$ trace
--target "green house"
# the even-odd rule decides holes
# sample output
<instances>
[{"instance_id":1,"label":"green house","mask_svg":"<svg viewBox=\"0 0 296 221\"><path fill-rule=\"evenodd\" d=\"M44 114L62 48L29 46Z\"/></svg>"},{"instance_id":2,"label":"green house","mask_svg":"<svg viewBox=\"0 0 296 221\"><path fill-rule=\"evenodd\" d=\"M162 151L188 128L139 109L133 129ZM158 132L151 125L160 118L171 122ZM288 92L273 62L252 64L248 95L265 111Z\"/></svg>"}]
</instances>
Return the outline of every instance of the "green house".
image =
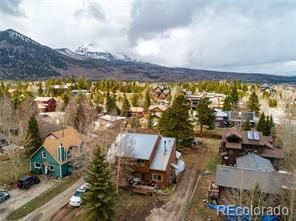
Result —
<instances>
[{"instance_id":1,"label":"green house","mask_svg":"<svg viewBox=\"0 0 296 221\"><path fill-rule=\"evenodd\" d=\"M81 152L83 148L83 140L81 135L73 128L70 127L63 130L54 132L48 135L45 140L42 146L29 158L30 164L30 172L37 174L42 174L55 177L59 177L61 178L71 174L72 169L72 161L75 160L81 156Z\"/></svg>"}]
</instances>

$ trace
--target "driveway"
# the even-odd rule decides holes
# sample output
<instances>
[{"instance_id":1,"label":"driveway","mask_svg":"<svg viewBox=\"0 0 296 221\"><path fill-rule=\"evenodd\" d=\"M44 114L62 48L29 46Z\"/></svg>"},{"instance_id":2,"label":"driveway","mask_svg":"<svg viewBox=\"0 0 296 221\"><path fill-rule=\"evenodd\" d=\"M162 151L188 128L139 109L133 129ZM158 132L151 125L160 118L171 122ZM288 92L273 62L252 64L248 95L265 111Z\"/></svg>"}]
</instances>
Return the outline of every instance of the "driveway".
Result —
<instances>
[{"instance_id":1,"label":"driveway","mask_svg":"<svg viewBox=\"0 0 296 221\"><path fill-rule=\"evenodd\" d=\"M176 187L175 191L170 197L168 201L161 207L152 209L150 214L147 218L146 216L146 221L161 221L165 220L176 221L182 221L185 215L187 206L189 202L198 178L198 174L199 174L198 170L191 168L187 168L184 172Z\"/></svg>"},{"instance_id":2,"label":"driveway","mask_svg":"<svg viewBox=\"0 0 296 221\"><path fill-rule=\"evenodd\" d=\"M69 202L69 200L77 188L78 188L84 183L83 179L80 179L65 191L58 195L54 198L42 206L26 216L19 220L26 221L49 221L54 214L63 207Z\"/></svg>"},{"instance_id":3,"label":"driveway","mask_svg":"<svg viewBox=\"0 0 296 221\"><path fill-rule=\"evenodd\" d=\"M55 181L41 178L40 177L41 181L39 184L32 185L29 190L14 189L10 191L9 192L11 196L8 200L0 204L0 220L5 220L5 217L10 213L30 201L34 198L41 194L43 192L55 185Z\"/></svg>"}]
</instances>

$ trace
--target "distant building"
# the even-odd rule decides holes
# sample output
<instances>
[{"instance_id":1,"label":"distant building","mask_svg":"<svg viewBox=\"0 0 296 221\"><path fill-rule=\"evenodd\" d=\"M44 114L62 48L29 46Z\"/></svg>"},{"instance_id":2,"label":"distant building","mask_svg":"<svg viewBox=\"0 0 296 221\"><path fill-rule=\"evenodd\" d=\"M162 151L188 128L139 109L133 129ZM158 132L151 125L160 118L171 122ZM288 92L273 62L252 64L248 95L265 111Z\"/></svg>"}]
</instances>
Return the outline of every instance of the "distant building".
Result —
<instances>
[{"instance_id":1,"label":"distant building","mask_svg":"<svg viewBox=\"0 0 296 221\"><path fill-rule=\"evenodd\" d=\"M131 106L130 111L133 117L134 116L139 117L139 118L144 117L144 108L140 107L132 107Z\"/></svg>"},{"instance_id":2,"label":"distant building","mask_svg":"<svg viewBox=\"0 0 296 221\"><path fill-rule=\"evenodd\" d=\"M119 134L109 150L107 156L108 161L112 164L116 164L117 158L125 156L134 162L132 165L133 169L133 176L139 179L143 184L152 185L156 184L162 188L168 187L169 183L181 172L184 170L184 162L180 159L181 153L176 150L176 139L171 137L162 137L158 135L131 133Z\"/></svg>"},{"instance_id":3,"label":"distant building","mask_svg":"<svg viewBox=\"0 0 296 221\"><path fill-rule=\"evenodd\" d=\"M95 122L95 129L105 128L109 128L110 129L116 127L114 126L123 127L125 126L127 122L127 118L125 117L120 116L104 115L99 115L98 119Z\"/></svg>"},{"instance_id":4,"label":"distant building","mask_svg":"<svg viewBox=\"0 0 296 221\"><path fill-rule=\"evenodd\" d=\"M86 90L73 90L70 92L71 96L75 96L76 97L80 95L87 95L88 93L88 91Z\"/></svg>"},{"instance_id":5,"label":"distant building","mask_svg":"<svg viewBox=\"0 0 296 221\"><path fill-rule=\"evenodd\" d=\"M66 129L50 133L46 138L42 146L34 153L33 153L29 159L30 163L30 172L38 174L44 174L50 176L57 177L61 178L71 174L73 169L72 163L80 157L83 149L84 143L82 135L78 133L75 129L71 128L66 128Z\"/></svg>"},{"instance_id":6,"label":"distant building","mask_svg":"<svg viewBox=\"0 0 296 221\"><path fill-rule=\"evenodd\" d=\"M236 126L239 127L243 127L244 122L248 120L249 120L250 126L253 127L255 126L256 122L256 116L255 112L245 112L233 111L229 111L228 114L228 118L230 123L232 123Z\"/></svg>"},{"instance_id":7,"label":"distant building","mask_svg":"<svg viewBox=\"0 0 296 221\"><path fill-rule=\"evenodd\" d=\"M56 108L56 104L57 102L55 98L51 97L36 97L34 100L37 105L37 106L39 110L39 112L54 112Z\"/></svg>"},{"instance_id":8,"label":"distant building","mask_svg":"<svg viewBox=\"0 0 296 221\"><path fill-rule=\"evenodd\" d=\"M148 112L150 113L152 118L152 122L153 126L156 126L158 123L159 118L161 117L163 112L168 108L167 106L154 104L155 105L150 105L149 109L148 107Z\"/></svg>"},{"instance_id":9,"label":"distant building","mask_svg":"<svg viewBox=\"0 0 296 221\"><path fill-rule=\"evenodd\" d=\"M215 127L222 128L226 128L228 126L229 122L228 116L228 112L220 110L221 109L215 109Z\"/></svg>"}]
</instances>

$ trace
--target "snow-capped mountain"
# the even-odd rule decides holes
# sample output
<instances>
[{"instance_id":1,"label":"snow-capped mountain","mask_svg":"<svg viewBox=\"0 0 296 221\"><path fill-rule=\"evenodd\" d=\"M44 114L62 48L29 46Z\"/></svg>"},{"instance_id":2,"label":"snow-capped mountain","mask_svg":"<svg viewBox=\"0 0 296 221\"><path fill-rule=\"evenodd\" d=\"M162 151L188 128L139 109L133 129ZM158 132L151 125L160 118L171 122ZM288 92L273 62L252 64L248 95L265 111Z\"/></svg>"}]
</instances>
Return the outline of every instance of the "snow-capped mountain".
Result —
<instances>
[{"instance_id":1,"label":"snow-capped mountain","mask_svg":"<svg viewBox=\"0 0 296 221\"><path fill-rule=\"evenodd\" d=\"M4 31L0 31L0 79L32 79L37 80L58 77L83 76L93 80L105 79L128 80L153 81L185 81L208 80L219 80L223 79L230 80L234 79L243 81L273 83L285 82L296 83L296 77L278 76L262 74L237 73L233 72L223 72L206 70L166 67L154 64L136 61L125 55L116 55L106 52L97 52L95 47L91 45L81 47L73 52L66 48L56 50L41 44L22 34L13 30L9 29Z\"/></svg>"},{"instance_id":2,"label":"snow-capped mountain","mask_svg":"<svg viewBox=\"0 0 296 221\"><path fill-rule=\"evenodd\" d=\"M87 44L85 45L79 46L74 52L69 49L65 48L59 49L55 49L59 52L65 55L70 56L74 56L82 58L84 57L102 60L110 62L113 61L121 61L132 62L136 62L136 60L131 58L124 54L122 55L118 54L116 55L109 52L101 52L96 50L94 44Z\"/></svg>"}]
</instances>

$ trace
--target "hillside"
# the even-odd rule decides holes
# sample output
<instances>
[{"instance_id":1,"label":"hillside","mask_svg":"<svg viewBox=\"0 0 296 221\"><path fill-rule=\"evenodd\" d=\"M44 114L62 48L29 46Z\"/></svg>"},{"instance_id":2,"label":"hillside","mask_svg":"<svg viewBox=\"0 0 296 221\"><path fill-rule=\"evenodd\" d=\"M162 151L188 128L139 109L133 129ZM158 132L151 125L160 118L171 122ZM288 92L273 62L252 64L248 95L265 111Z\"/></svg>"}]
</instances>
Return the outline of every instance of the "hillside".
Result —
<instances>
[{"instance_id":1,"label":"hillside","mask_svg":"<svg viewBox=\"0 0 296 221\"><path fill-rule=\"evenodd\" d=\"M129 80L154 81L189 81L210 79L208 80L233 79L250 82L283 83L296 83L296 77L277 76L273 75L211 71L207 70L180 68L174 68L136 61L127 57L119 58L109 53L97 52L90 52L81 47L79 51L73 52L65 48L56 50L41 44L13 30L0 31L0 79L39 79L55 77L84 76L93 80L106 79Z\"/></svg>"}]
</instances>

